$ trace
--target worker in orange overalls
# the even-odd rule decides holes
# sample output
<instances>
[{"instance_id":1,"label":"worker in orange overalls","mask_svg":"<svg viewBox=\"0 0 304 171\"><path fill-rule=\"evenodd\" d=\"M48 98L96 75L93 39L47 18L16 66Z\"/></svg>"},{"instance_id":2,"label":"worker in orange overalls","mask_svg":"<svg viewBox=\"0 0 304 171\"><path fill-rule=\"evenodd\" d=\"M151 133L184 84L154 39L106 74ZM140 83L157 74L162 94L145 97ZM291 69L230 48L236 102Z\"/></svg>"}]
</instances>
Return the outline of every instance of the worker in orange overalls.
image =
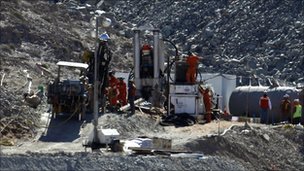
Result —
<instances>
[{"instance_id":1,"label":"worker in orange overalls","mask_svg":"<svg viewBox=\"0 0 304 171\"><path fill-rule=\"evenodd\" d=\"M114 76L114 72L112 71L110 72L109 73L109 78L108 76L109 86L107 88L107 92L110 108L111 111L115 111L113 110L117 109L117 104L119 92L118 87L118 82L119 82L117 78Z\"/></svg>"},{"instance_id":2,"label":"worker in orange overalls","mask_svg":"<svg viewBox=\"0 0 304 171\"><path fill-rule=\"evenodd\" d=\"M189 52L186 61L188 65L187 73L186 74L186 79L188 83L194 84L196 81L196 76L197 68L199 61L200 58L198 56L194 55L192 54L194 53Z\"/></svg>"},{"instance_id":3,"label":"worker in orange overalls","mask_svg":"<svg viewBox=\"0 0 304 171\"><path fill-rule=\"evenodd\" d=\"M205 105L206 115L205 115L206 117L205 118L207 123L211 122L212 109L212 105L210 91L207 87L205 90L204 88L202 92L204 104Z\"/></svg>"},{"instance_id":4,"label":"worker in orange overalls","mask_svg":"<svg viewBox=\"0 0 304 171\"><path fill-rule=\"evenodd\" d=\"M118 100L122 107L123 106L127 105L127 97L126 99L127 91L127 86L125 82L124 83L124 78L120 77L121 78L117 78L119 79L118 86L119 93L118 98Z\"/></svg>"}]
</instances>

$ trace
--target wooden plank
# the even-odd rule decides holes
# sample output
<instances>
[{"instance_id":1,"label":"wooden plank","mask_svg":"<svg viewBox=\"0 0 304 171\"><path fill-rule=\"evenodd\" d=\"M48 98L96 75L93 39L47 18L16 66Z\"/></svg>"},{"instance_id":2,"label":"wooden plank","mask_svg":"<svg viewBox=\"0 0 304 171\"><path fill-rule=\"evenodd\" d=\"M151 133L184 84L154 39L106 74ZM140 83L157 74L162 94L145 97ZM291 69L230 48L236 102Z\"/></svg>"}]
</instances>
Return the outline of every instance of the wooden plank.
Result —
<instances>
[{"instance_id":1,"label":"wooden plank","mask_svg":"<svg viewBox=\"0 0 304 171\"><path fill-rule=\"evenodd\" d=\"M170 153L192 153L192 151L188 151L180 149L164 149L154 148L150 148L134 147L130 147L127 149L132 149L130 150L137 152L135 153L140 153L149 154L165 152Z\"/></svg>"}]
</instances>

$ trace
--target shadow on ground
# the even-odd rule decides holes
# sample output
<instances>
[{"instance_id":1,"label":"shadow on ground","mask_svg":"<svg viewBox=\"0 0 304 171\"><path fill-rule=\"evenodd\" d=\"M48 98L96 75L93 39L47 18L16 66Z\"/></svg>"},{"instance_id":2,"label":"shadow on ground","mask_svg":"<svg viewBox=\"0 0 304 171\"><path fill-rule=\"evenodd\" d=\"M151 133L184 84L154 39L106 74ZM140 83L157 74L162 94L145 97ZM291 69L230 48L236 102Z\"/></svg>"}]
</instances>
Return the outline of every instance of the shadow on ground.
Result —
<instances>
[{"instance_id":1,"label":"shadow on ground","mask_svg":"<svg viewBox=\"0 0 304 171\"><path fill-rule=\"evenodd\" d=\"M85 120L79 121L77 117L76 116L70 117L70 115L61 115L57 116L57 118L51 120L47 131L45 135L42 135L39 139L39 141L46 142L71 142L79 138L80 138L80 130L83 124L85 123L89 123L93 120L93 115L91 114L87 114Z\"/></svg>"}]
</instances>

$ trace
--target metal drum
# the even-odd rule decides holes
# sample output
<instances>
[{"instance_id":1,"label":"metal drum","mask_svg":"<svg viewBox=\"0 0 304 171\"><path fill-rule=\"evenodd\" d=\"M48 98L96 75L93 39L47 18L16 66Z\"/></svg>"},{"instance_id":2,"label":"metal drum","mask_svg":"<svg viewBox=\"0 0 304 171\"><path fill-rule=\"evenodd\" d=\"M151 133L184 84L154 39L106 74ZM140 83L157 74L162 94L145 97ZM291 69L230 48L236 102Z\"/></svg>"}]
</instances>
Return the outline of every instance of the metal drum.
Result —
<instances>
[{"instance_id":1,"label":"metal drum","mask_svg":"<svg viewBox=\"0 0 304 171\"><path fill-rule=\"evenodd\" d=\"M176 65L175 72L175 83L185 83L187 82L186 77L187 70L188 68L188 64L184 61L179 61L174 64Z\"/></svg>"},{"instance_id":2,"label":"metal drum","mask_svg":"<svg viewBox=\"0 0 304 171\"><path fill-rule=\"evenodd\" d=\"M288 94L290 96L290 100L292 103L294 99L299 98L299 94L300 90L295 88L296 87L276 87L272 88L263 86L240 86L242 87L237 87L232 93L230 97L229 103L229 107L230 113L234 116L260 117L260 113L259 102L260 97L266 92L271 101L272 105L272 109L268 113L270 117L274 116L274 122L280 122L281 120L280 104L282 99L285 94Z\"/></svg>"}]
</instances>

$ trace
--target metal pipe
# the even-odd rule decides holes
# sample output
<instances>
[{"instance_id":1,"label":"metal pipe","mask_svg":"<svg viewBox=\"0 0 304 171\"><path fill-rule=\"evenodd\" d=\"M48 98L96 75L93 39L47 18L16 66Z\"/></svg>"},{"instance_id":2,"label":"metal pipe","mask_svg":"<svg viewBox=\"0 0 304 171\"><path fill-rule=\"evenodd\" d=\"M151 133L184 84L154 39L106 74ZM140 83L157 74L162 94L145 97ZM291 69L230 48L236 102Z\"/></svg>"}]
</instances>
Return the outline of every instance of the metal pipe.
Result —
<instances>
[{"instance_id":1,"label":"metal pipe","mask_svg":"<svg viewBox=\"0 0 304 171\"><path fill-rule=\"evenodd\" d=\"M94 104L94 117L93 124L94 128L93 143L98 143L98 132L97 128L98 124L98 87L99 83L98 76L98 42L98 26L99 22L98 21L98 17L96 17L96 24L95 28L96 34L95 36L96 40L95 45L94 62L94 100L93 106Z\"/></svg>"},{"instance_id":2,"label":"metal pipe","mask_svg":"<svg viewBox=\"0 0 304 171\"><path fill-rule=\"evenodd\" d=\"M57 76L58 80L56 81L60 82L60 71L61 73L60 69L61 71L61 66L58 66L58 71Z\"/></svg>"},{"instance_id":3,"label":"metal pipe","mask_svg":"<svg viewBox=\"0 0 304 171\"><path fill-rule=\"evenodd\" d=\"M160 76L159 71L159 30L153 30L153 34L154 40L153 40L154 45L153 50L154 48L153 56L154 54L153 58L154 66L154 80L156 81L155 84L157 83L158 85L159 74Z\"/></svg>"},{"instance_id":4,"label":"metal pipe","mask_svg":"<svg viewBox=\"0 0 304 171\"><path fill-rule=\"evenodd\" d=\"M134 35L135 33L133 41L134 47L134 78L135 84L138 90L141 89L140 80L140 30L134 30Z\"/></svg>"},{"instance_id":5,"label":"metal pipe","mask_svg":"<svg viewBox=\"0 0 304 171\"><path fill-rule=\"evenodd\" d=\"M165 73L163 73L165 68L164 67L165 60L164 55L164 41L161 39L159 39L159 61L158 65L159 63L159 68L163 75Z\"/></svg>"},{"instance_id":6,"label":"metal pipe","mask_svg":"<svg viewBox=\"0 0 304 171\"><path fill-rule=\"evenodd\" d=\"M3 84L4 78L6 74L4 73L3 72L2 78L0 84L1 87Z\"/></svg>"}]
</instances>

